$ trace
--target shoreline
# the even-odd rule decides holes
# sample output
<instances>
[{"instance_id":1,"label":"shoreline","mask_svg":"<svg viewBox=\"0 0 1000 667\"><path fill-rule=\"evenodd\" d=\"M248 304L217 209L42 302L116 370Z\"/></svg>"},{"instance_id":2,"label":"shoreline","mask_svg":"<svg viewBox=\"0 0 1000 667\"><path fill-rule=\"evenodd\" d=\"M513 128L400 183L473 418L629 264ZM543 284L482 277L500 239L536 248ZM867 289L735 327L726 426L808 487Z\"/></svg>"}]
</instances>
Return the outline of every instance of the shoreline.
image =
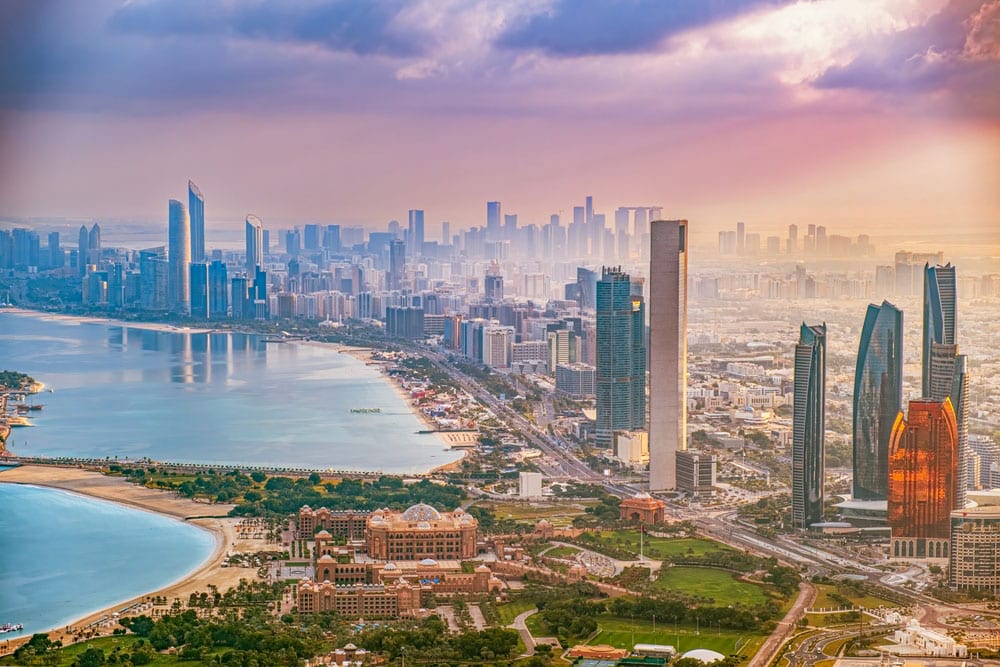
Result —
<instances>
[{"instance_id":1,"label":"shoreline","mask_svg":"<svg viewBox=\"0 0 1000 667\"><path fill-rule=\"evenodd\" d=\"M53 489L171 518L207 531L213 537L214 545L209 556L180 577L152 591L145 591L98 609L86 611L67 625L31 631L47 633L54 640L62 640L65 645L73 643L77 631L105 617L110 618L119 610L157 596L183 599L192 593L207 590L209 585L216 585L222 591L249 577L243 568L221 568L231 551L238 550L239 540L236 529L239 518L223 516L206 516L208 507L225 515L233 505L211 505L177 497L168 491L136 486L122 478L108 476L96 471L47 465L41 466L27 464L2 471L0 483L25 485ZM7 651L12 651L31 637L30 633L7 640Z\"/></svg>"},{"instance_id":2,"label":"shoreline","mask_svg":"<svg viewBox=\"0 0 1000 667\"><path fill-rule=\"evenodd\" d=\"M107 317L95 316L73 315L15 307L0 308L0 313L5 312L36 317L40 319L59 322L74 322L82 324L99 324L132 328L167 333L187 333L194 334L224 332L218 329L181 327L165 323L130 321Z\"/></svg>"}]
</instances>

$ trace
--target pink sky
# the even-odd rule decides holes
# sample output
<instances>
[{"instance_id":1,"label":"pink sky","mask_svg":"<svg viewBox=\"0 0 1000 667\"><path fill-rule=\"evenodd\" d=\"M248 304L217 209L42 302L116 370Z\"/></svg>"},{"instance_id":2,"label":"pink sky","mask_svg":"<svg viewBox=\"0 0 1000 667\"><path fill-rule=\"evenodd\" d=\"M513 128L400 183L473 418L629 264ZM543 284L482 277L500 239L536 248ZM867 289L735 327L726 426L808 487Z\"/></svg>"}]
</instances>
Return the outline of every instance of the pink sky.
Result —
<instances>
[{"instance_id":1,"label":"pink sky","mask_svg":"<svg viewBox=\"0 0 1000 667\"><path fill-rule=\"evenodd\" d=\"M173 2L7 3L0 12L0 58L18 65L0 73L0 216L165 219L167 199L184 196L188 177L205 192L207 222L239 219L252 210L270 226L311 221L381 225L413 208L426 209L429 229L446 219L456 228L484 222L486 200L498 199L525 224L570 211L589 193L608 217L618 205L660 204L666 213L715 229L743 220L759 228L779 228L791 222L832 224L844 231L929 230L945 221L966 231L1000 230L1000 1L817 0L806 2L743 0L689 3L642 0L549 2L435 0L361 3L350 0L238 3L182 0Z\"/></svg>"}]
</instances>

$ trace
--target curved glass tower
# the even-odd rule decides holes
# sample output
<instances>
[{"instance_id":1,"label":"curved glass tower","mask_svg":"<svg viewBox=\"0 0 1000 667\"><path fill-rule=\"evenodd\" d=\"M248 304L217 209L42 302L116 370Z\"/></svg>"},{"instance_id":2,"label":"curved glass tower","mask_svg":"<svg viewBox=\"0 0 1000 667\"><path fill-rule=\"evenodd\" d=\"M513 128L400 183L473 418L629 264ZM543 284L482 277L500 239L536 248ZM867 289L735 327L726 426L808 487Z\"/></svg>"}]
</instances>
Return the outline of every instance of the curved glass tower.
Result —
<instances>
[{"instance_id":1,"label":"curved glass tower","mask_svg":"<svg viewBox=\"0 0 1000 667\"><path fill-rule=\"evenodd\" d=\"M255 215L251 214L246 217L246 266L248 275L255 275L258 268L263 268L263 225L261 219Z\"/></svg>"},{"instance_id":2,"label":"curved glass tower","mask_svg":"<svg viewBox=\"0 0 1000 667\"><path fill-rule=\"evenodd\" d=\"M860 500L886 500L888 492L888 454L893 425L902 407L902 352L903 312L887 301L879 306L869 304L861 335L855 377L853 407L853 497Z\"/></svg>"},{"instance_id":3,"label":"curved glass tower","mask_svg":"<svg viewBox=\"0 0 1000 667\"><path fill-rule=\"evenodd\" d=\"M188 186L188 205L190 221L191 262L200 263L205 261L205 233L204 210L204 198L199 188L189 179Z\"/></svg>"},{"instance_id":4,"label":"curved glass tower","mask_svg":"<svg viewBox=\"0 0 1000 667\"><path fill-rule=\"evenodd\" d=\"M810 326L803 323L800 330L800 339L795 349L794 370L792 473L792 525L796 528L808 528L811 524L822 522L824 498L825 416L826 324Z\"/></svg>"},{"instance_id":5,"label":"curved glass tower","mask_svg":"<svg viewBox=\"0 0 1000 667\"><path fill-rule=\"evenodd\" d=\"M168 265L168 308L175 312L188 314L190 302L190 285L189 266L191 261L190 220L188 213L184 205L179 201L171 199L169 203L169 242Z\"/></svg>"}]
</instances>

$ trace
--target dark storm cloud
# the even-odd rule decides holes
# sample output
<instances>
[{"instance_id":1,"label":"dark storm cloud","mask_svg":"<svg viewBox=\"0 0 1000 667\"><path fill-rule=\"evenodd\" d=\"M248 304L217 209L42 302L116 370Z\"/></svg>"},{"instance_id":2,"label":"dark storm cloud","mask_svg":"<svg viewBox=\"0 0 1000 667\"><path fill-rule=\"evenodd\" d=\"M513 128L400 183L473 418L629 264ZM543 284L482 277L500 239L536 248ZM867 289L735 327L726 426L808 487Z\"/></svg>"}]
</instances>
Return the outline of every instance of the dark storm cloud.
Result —
<instances>
[{"instance_id":1,"label":"dark storm cloud","mask_svg":"<svg viewBox=\"0 0 1000 667\"><path fill-rule=\"evenodd\" d=\"M512 27L499 39L499 45L514 49L538 49L556 56L578 56L653 51L663 39L690 29L710 24L746 13L764 6L783 4L788 0L559 0L550 11L536 15Z\"/></svg>"},{"instance_id":2,"label":"dark storm cloud","mask_svg":"<svg viewBox=\"0 0 1000 667\"><path fill-rule=\"evenodd\" d=\"M925 93L945 90L981 110L988 109L1000 110L1000 49L997 45L997 36L1000 32L1000 0L954 0L924 24L901 31L877 42L872 43L847 65L829 69L815 81L817 87L831 89L854 89L892 93Z\"/></svg>"},{"instance_id":3,"label":"dark storm cloud","mask_svg":"<svg viewBox=\"0 0 1000 667\"><path fill-rule=\"evenodd\" d=\"M392 21L405 4L400 0L382 0L375 2L364 0L266 0L234 3L217 0L147 0L124 5L111 16L109 24L112 29L128 34L141 34L153 36L204 35L223 35L282 42L315 44L336 52L349 52L361 55L377 54L402 57L422 54L421 44L412 35L393 30Z\"/></svg>"}]
</instances>

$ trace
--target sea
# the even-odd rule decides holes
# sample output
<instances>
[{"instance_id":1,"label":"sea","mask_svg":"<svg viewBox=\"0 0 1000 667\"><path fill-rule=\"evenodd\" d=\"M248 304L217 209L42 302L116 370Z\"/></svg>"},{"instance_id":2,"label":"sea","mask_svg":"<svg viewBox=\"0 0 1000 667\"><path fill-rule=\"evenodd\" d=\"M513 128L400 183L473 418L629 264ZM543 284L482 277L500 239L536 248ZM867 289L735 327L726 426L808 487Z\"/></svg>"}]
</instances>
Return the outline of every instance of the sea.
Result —
<instances>
[{"instance_id":1,"label":"sea","mask_svg":"<svg viewBox=\"0 0 1000 667\"><path fill-rule=\"evenodd\" d=\"M0 634L0 642L36 632L62 628L94 610L106 608L169 585L209 559L214 547L214 537L206 530L163 516L59 490L26 485L0 483L0 594L0 623L23 624L23 631ZM4 471L0 466L0 482Z\"/></svg>"},{"instance_id":2,"label":"sea","mask_svg":"<svg viewBox=\"0 0 1000 667\"><path fill-rule=\"evenodd\" d=\"M418 432L426 428L377 369L330 346L296 342L274 343L257 334L165 332L124 325L0 310L0 368L25 372L46 385L46 391L29 398L44 407L29 414L33 427L14 428L7 449L24 456L148 459L166 462L370 471L402 474L423 472L461 458L433 434ZM351 408L379 408L378 413L354 413Z\"/></svg>"}]
</instances>

